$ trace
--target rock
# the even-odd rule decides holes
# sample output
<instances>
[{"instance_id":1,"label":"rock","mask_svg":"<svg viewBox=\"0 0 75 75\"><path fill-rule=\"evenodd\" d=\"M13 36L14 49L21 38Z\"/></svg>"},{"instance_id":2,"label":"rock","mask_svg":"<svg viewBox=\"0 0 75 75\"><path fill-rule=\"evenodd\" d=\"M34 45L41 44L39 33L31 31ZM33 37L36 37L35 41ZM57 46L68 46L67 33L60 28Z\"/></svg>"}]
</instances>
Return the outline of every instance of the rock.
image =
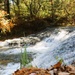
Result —
<instances>
[{"instance_id":1,"label":"rock","mask_svg":"<svg viewBox=\"0 0 75 75\"><path fill-rule=\"evenodd\" d=\"M32 74L28 74L31 75L36 75L36 73L30 73Z\"/></svg>"},{"instance_id":2,"label":"rock","mask_svg":"<svg viewBox=\"0 0 75 75\"><path fill-rule=\"evenodd\" d=\"M70 75L75 75L75 66L71 65L69 65L66 67L66 71L70 73Z\"/></svg>"},{"instance_id":3,"label":"rock","mask_svg":"<svg viewBox=\"0 0 75 75\"><path fill-rule=\"evenodd\" d=\"M54 69L53 71L55 75L57 75L58 72L57 69Z\"/></svg>"},{"instance_id":4,"label":"rock","mask_svg":"<svg viewBox=\"0 0 75 75\"><path fill-rule=\"evenodd\" d=\"M75 75L75 71L69 71L70 74L74 74Z\"/></svg>"},{"instance_id":5,"label":"rock","mask_svg":"<svg viewBox=\"0 0 75 75\"><path fill-rule=\"evenodd\" d=\"M52 70L48 72L52 75L54 75L54 74L53 70Z\"/></svg>"},{"instance_id":6,"label":"rock","mask_svg":"<svg viewBox=\"0 0 75 75\"><path fill-rule=\"evenodd\" d=\"M58 75L71 75L67 72L59 72Z\"/></svg>"},{"instance_id":7,"label":"rock","mask_svg":"<svg viewBox=\"0 0 75 75\"><path fill-rule=\"evenodd\" d=\"M66 68L70 69L70 71L75 71L75 66L70 65Z\"/></svg>"}]
</instances>

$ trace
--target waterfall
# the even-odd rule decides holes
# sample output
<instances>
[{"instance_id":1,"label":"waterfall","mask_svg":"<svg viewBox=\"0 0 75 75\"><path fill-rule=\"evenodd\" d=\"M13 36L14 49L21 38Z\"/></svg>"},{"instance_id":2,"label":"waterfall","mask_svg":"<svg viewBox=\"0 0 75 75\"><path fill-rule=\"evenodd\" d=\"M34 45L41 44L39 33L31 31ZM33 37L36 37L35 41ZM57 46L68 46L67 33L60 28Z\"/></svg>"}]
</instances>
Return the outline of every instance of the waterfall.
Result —
<instances>
[{"instance_id":1,"label":"waterfall","mask_svg":"<svg viewBox=\"0 0 75 75\"><path fill-rule=\"evenodd\" d=\"M48 29L48 32L46 29L46 31L36 35L32 37L33 36L26 37L22 37L21 39L19 38L9 40L3 41L5 42L0 41L0 54L0 58L1 56L3 58L4 57L5 60L5 58L7 59L11 59L10 55L11 56L12 54L13 58L12 58L14 61L14 57L16 61L19 57L15 55L17 55L21 53L21 50L25 51L24 50L24 48L21 49L20 47L15 48L15 46L13 49L10 45L9 47L9 43L12 44L17 43L16 47L17 46L18 46L18 45L17 41L18 42L20 43L18 44L23 43L22 38L23 38L24 41L28 43L32 43L34 40L34 43L37 43L34 45L29 45L27 48L27 52L30 52L32 54L33 60L31 63L28 64L32 64L35 68L37 66L39 68L45 68L45 69L50 67L50 66L55 64L61 59L63 60L63 64L69 65L70 64L74 61L75 61L75 27L67 27L63 28L56 28L52 30L54 31L52 31ZM0 74L3 75L10 75L16 70L20 68L20 63L18 62L19 63L13 62L8 62L6 66L4 65L0 65ZM1 55L2 55L4 56L3 57L2 56ZM43 39L40 39L41 38ZM7 58L6 57L7 55ZM14 67L11 67L12 66Z\"/></svg>"},{"instance_id":2,"label":"waterfall","mask_svg":"<svg viewBox=\"0 0 75 75\"><path fill-rule=\"evenodd\" d=\"M67 65L72 63L75 59L75 32L74 28L72 32L71 29L67 30L68 29L57 29L47 38L46 38L40 42L38 43L31 49L29 50L33 50L34 53L36 51L41 53L35 57L37 58L34 58L33 62L32 60L32 65L35 66L39 67L40 68L48 68L52 65L53 65L58 62L59 58L60 59L64 60L64 63ZM55 58L58 57L58 60Z\"/></svg>"}]
</instances>

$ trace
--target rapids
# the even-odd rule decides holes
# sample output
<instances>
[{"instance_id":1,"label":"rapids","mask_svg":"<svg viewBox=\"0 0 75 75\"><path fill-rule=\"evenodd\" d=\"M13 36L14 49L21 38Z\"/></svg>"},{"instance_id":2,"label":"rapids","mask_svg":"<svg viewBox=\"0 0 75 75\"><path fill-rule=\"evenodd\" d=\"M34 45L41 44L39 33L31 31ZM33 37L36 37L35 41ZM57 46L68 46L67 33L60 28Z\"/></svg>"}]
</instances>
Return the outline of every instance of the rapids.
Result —
<instances>
[{"instance_id":1,"label":"rapids","mask_svg":"<svg viewBox=\"0 0 75 75\"><path fill-rule=\"evenodd\" d=\"M43 52L44 50L44 53L38 54L40 55L35 58L34 59L32 62L33 66L36 66L40 68L48 68L52 65L53 65L59 61L61 58L63 60L63 64L67 64L65 65L71 64L74 60L75 62L75 28L66 28L60 29L61 28L57 29L52 33L50 37L46 38L42 41L36 45L34 46L37 51L39 47L41 52L42 51ZM41 42L41 46L40 44Z\"/></svg>"},{"instance_id":2,"label":"rapids","mask_svg":"<svg viewBox=\"0 0 75 75\"><path fill-rule=\"evenodd\" d=\"M5 57L8 56L9 58L7 59L10 59L11 54L12 55L14 56L12 56L13 61L7 63L7 65L2 65L1 63L0 68L0 74L3 75L11 75L15 70L20 68L20 63L19 61L17 62L14 62L14 58L13 57L15 56L15 59L17 61L17 59L20 60L17 58L21 58L18 56L16 56L17 55L21 53L21 48L23 52L24 50L25 49L21 47L20 49L20 44L22 45L25 41L28 44L27 49L28 54L29 52L33 54L30 55L32 55L33 61L30 63L34 66L36 66L40 68L48 68L52 65L53 65L59 61L61 59L63 60L63 64L67 64L65 65L71 64L74 60L75 62L75 27L64 27L62 28L54 28L53 31L49 28L46 30L41 32L41 33L34 35L33 35L26 37L19 38L10 40L7 40L3 42L0 42L0 55L4 55ZM14 47L14 45L15 45L17 46ZM14 40L16 41L13 41ZM14 42L16 43L13 43ZM32 44L34 45L31 45ZM13 50L12 48L13 47Z\"/></svg>"}]
</instances>

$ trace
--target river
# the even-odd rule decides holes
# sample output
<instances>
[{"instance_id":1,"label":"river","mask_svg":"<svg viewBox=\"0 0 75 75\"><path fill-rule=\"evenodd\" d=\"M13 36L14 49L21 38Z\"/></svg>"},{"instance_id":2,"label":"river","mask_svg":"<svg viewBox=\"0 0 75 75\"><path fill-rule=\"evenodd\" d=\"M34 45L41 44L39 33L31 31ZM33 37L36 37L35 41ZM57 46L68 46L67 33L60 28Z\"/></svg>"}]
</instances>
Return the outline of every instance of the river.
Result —
<instances>
[{"instance_id":1,"label":"river","mask_svg":"<svg viewBox=\"0 0 75 75\"><path fill-rule=\"evenodd\" d=\"M60 28L53 28L55 29L47 28L46 30L39 33L35 35L35 34L30 35L32 36L17 38L13 39L9 40L10 39L3 41L1 41L0 44L0 75L12 75L12 73L16 70L20 68L20 54L22 49L22 53L24 50L23 46L26 42L27 45L27 48L26 49L30 58L31 57L34 59L31 62L31 63L34 67L36 66L40 68L48 68L52 65L53 65L59 61L61 59L63 60L63 64L67 64L65 65L71 64L74 60L75 62L75 27L64 27Z\"/></svg>"}]
</instances>

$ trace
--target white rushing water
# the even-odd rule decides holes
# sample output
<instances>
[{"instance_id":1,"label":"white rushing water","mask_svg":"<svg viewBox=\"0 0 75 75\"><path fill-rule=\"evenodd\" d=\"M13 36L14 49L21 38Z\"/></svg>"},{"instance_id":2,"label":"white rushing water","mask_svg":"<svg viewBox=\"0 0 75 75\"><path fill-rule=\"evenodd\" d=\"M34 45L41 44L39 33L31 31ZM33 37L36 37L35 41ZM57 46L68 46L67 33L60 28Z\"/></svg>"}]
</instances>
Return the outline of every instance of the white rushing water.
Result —
<instances>
[{"instance_id":1,"label":"white rushing water","mask_svg":"<svg viewBox=\"0 0 75 75\"><path fill-rule=\"evenodd\" d=\"M60 29L55 29L54 33L53 31L52 34L48 37L47 37L40 42L37 43L33 46L28 47L27 50L28 52L32 52L37 54L36 55L31 63L32 63L33 66L36 66L40 68L48 68L52 65L53 65L58 62L59 59L62 59L64 60L65 64L71 64L73 60L74 62L75 58L75 29L71 28L73 29L67 29L69 28L65 29L67 28L63 29L62 29L58 28ZM11 73L12 73L17 69L21 66L20 65L19 63L15 63L14 66L11 62L11 65L7 65L5 68L1 69L0 68L0 73L2 73L2 75L11 75ZM15 48L17 49L11 49L6 51L2 51L1 53L8 54L16 54L21 52L21 49L19 48ZM3 44L1 45L2 47L4 43L5 45L5 42L0 42ZM57 57L58 59L56 59ZM9 62L8 64L10 64ZM11 72L10 70L11 68Z\"/></svg>"},{"instance_id":2,"label":"white rushing water","mask_svg":"<svg viewBox=\"0 0 75 75\"><path fill-rule=\"evenodd\" d=\"M63 59L66 65L67 64L71 64L75 59L75 31L74 31L70 33L69 32L69 31L64 30L60 30L56 35L56 32L53 36L53 34L48 38L44 39L45 44L40 46L40 51L41 50L42 51L44 50L42 49L41 48L42 47L44 46L45 48L45 52L41 54L38 54L40 55L35 58L34 59L32 62L33 66L36 66L42 68L48 68L52 65L54 65L57 61L56 57L58 57L58 59ZM35 47L36 50L38 46L39 47L37 44Z\"/></svg>"},{"instance_id":3,"label":"white rushing water","mask_svg":"<svg viewBox=\"0 0 75 75\"><path fill-rule=\"evenodd\" d=\"M14 72L15 71L20 68L20 63L8 63L7 66L5 66L1 65L0 68L0 75L12 75Z\"/></svg>"}]
</instances>

